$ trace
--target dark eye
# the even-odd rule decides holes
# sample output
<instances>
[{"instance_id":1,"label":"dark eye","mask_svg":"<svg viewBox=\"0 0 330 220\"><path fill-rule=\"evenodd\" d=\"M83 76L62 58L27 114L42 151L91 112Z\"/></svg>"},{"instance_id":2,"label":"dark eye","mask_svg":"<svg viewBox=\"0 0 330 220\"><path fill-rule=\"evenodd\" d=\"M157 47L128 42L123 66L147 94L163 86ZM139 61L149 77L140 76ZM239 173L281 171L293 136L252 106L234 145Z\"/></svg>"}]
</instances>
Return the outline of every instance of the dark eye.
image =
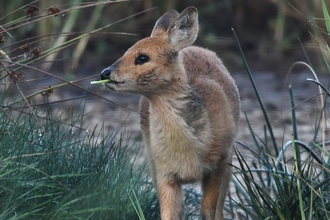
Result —
<instances>
[{"instance_id":1,"label":"dark eye","mask_svg":"<svg viewBox=\"0 0 330 220\"><path fill-rule=\"evenodd\" d=\"M149 57L147 55L141 54L137 56L135 60L135 65L141 65L149 61Z\"/></svg>"}]
</instances>

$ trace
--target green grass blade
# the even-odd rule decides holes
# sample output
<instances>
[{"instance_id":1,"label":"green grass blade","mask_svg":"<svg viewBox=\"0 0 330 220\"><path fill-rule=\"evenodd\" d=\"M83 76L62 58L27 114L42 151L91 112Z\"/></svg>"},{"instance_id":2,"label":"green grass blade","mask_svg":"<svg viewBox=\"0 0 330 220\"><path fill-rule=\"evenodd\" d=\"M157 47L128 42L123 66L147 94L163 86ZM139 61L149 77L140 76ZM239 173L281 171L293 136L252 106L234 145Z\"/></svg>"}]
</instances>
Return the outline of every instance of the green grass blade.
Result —
<instances>
[{"instance_id":1,"label":"green grass blade","mask_svg":"<svg viewBox=\"0 0 330 220\"><path fill-rule=\"evenodd\" d=\"M294 158L295 172L297 177L296 179L297 183L298 197L299 201L299 205L301 217L302 220L304 220L306 219L304 211L304 205L302 195L302 188L300 179L301 177L301 172L299 168L297 155L298 153L294 138L292 136L292 144L294 151Z\"/></svg>"},{"instance_id":2,"label":"green grass blade","mask_svg":"<svg viewBox=\"0 0 330 220\"><path fill-rule=\"evenodd\" d=\"M322 0L322 8L325 21L325 23L327 30L329 36L330 30L330 18L326 5L324 0Z\"/></svg>"},{"instance_id":3,"label":"green grass blade","mask_svg":"<svg viewBox=\"0 0 330 220\"><path fill-rule=\"evenodd\" d=\"M267 127L270 133L271 138L274 148L277 157L279 153L274 133L271 125L265 108L259 92L255 83L251 72L242 49L239 42L238 38L234 29L232 29L236 41L242 58L245 66L248 73L248 75L252 85L255 92L264 117L266 122Z\"/></svg>"},{"instance_id":4,"label":"green grass blade","mask_svg":"<svg viewBox=\"0 0 330 220\"><path fill-rule=\"evenodd\" d=\"M145 220L144 214L138 199L136 195L136 194L132 188L131 187L130 192L133 194L134 198L134 200L128 191L127 193L136 213L138 216L139 220Z\"/></svg>"},{"instance_id":5,"label":"green grass blade","mask_svg":"<svg viewBox=\"0 0 330 220\"><path fill-rule=\"evenodd\" d=\"M293 95L293 91L291 83L289 86L289 92L290 100L291 110L292 122L293 136L293 140L298 140L298 134L297 127L296 116L295 105ZM301 170L300 150L299 144L296 148L297 154L296 153L297 159L297 165L298 170Z\"/></svg>"}]
</instances>

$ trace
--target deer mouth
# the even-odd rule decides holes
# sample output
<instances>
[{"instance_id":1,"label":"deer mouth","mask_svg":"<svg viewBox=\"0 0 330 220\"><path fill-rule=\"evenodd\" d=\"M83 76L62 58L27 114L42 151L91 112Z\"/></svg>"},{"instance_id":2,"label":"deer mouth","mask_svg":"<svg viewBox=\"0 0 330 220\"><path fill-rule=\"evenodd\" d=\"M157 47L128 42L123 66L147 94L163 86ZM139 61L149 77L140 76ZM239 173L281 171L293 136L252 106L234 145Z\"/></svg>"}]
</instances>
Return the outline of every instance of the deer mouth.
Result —
<instances>
[{"instance_id":1,"label":"deer mouth","mask_svg":"<svg viewBox=\"0 0 330 220\"><path fill-rule=\"evenodd\" d=\"M104 83L104 86L112 90L118 90L121 86L122 85L126 82L122 81L118 81L110 79L110 81L106 83Z\"/></svg>"},{"instance_id":2,"label":"deer mouth","mask_svg":"<svg viewBox=\"0 0 330 220\"><path fill-rule=\"evenodd\" d=\"M105 84L113 84L117 85L118 84L124 84L124 81L118 81L110 79L110 81Z\"/></svg>"}]
</instances>

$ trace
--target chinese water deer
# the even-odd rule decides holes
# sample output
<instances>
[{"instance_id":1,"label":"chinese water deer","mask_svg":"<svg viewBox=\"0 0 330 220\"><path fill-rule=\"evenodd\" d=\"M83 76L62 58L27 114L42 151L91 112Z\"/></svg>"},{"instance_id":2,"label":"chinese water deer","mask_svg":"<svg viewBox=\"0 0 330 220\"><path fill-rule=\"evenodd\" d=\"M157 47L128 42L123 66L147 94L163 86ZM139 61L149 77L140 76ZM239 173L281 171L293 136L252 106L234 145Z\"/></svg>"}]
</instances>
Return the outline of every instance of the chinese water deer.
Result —
<instances>
[{"instance_id":1,"label":"chinese water deer","mask_svg":"<svg viewBox=\"0 0 330 220\"><path fill-rule=\"evenodd\" d=\"M238 129L240 106L238 90L232 78L220 59L211 51L198 47L190 46L196 39L198 32L198 16L197 9L193 7L188 7L180 14L174 10L167 11L156 23L150 36L137 42L123 56L110 66L102 71L101 78L112 80L104 85L112 90L142 94L140 105L141 125L152 178L158 194L161 212L161 220L176 220L184 218L184 207L181 188L182 184L201 181L203 193L201 204L201 219L223 219L223 207L231 176L232 146Z\"/></svg>"}]
</instances>

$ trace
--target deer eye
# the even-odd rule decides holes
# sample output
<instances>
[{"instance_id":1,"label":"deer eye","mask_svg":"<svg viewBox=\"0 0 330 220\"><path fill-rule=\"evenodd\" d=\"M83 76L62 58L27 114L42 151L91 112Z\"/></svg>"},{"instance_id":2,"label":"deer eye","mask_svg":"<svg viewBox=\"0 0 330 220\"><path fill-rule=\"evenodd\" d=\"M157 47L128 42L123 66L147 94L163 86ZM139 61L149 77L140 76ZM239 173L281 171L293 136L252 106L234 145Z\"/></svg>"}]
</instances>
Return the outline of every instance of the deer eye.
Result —
<instances>
[{"instance_id":1,"label":"deer eye","mask_svg":"<svg viewBox=\"0 0 330 220\"><path fill-rule=\"evenodd\" d=\"M135 65L141 65L149 61L149 56L148 56L144 54L141 54L137 56L135 60Z\"/></svg>"}]
</instances>

